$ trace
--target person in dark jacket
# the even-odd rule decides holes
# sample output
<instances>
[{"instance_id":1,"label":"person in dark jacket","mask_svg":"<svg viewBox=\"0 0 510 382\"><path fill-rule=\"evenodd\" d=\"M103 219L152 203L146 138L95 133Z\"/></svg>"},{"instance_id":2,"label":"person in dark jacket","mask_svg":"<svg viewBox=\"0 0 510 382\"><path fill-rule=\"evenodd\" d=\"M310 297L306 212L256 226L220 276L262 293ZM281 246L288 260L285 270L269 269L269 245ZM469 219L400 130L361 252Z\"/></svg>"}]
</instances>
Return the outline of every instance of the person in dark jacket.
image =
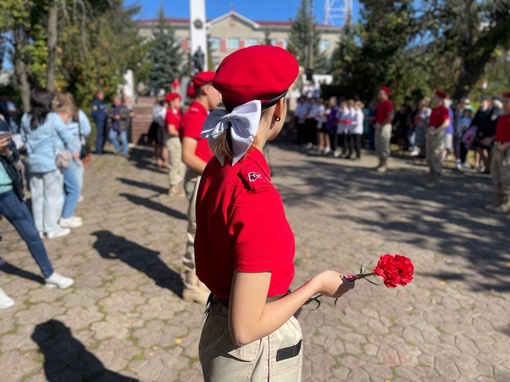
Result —
<instances>
[{"instance_id":1,"label":"person in dark jacket","mask_svg":"<svg viewBox=\"0 0 510 382\"><path fill-rule=\"evenodd\" d=\"M92 103L92 108L91 115L92 119L96 126L96 154L103 154L104 149L104 145L106 141L107 135L108 107L107 103L104 102L104 93L98 90Z\"/></svg>"},{"instance_id":2,"label":"person in dark jacket","mask_svg":"<svg viewBox=\"0 0 510 382\"><path fill-rule=\"evenodd\" d=\"M123 104L120 97L116 96L113 99L113 103L109 119L109 138L115 148L117 154L121 154L126 157L128 154L128 138L127 133L129 125L129 121L131 113L127 106ZM122 146L119 143L119 136L121 140Z\"/></svg>"},{"instance_id":3,"label":"person in dark jacket","mask_svg":"<svg viewBox=\"0 0 510 382\"><path fill-rule=\"evenodd\" d=\"M28 247L30 253L38 265L45 279L46 286L51 287L57 287L61 289L69 288L74 282L71 278L65 277L55 272L49 259L45 248L28 207L24 201L23 188L20 175L16 166L16 164L19 159L19 154L14 143L12 142L8 124L0 120L0 214L6 218L16 229ZM0 309L11 307L14 303L0 288Z\"/></svg>"}]
</instances>

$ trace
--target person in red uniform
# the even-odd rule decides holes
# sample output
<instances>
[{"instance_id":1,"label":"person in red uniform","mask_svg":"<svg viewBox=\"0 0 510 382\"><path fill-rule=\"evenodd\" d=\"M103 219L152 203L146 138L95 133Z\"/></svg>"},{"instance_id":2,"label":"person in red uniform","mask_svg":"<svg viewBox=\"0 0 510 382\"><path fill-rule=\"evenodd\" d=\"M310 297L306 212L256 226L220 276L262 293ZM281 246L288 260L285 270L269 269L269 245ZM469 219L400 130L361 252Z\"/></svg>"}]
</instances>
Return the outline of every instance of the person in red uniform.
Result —
<instances>
[{"instance_id":1,"label":"person in red uniform","mask_svg":"<svg viewBox=\"0 0 510 382\"><path fill-rule=\"evenodd\" d=\"M165 98L165 102L169 105L166 113L165 124L165 145L168 151L169 171L169 196L184 196L184 192L182 185L186 168L182 160L182 147L179 135L179 128L182 117L181 110L181 96L177 93L168 93Z\"/></svg>"},{"instance_id":2,"label":"person in red uniform","mask_svg":"<svg viewBox=\"0 0 510 382\"><path fill-rule=\"evenodd\" d=\"M485 207L492 212L506 214L510 212L510 92L503 93L504 101L503 105L504 109L504 114L498 117L496 124L496 134L494 139L494 143L491 154L492 155L490 172L496 192L496 203Z\"/></svg>"},{"instance_id":3,"label":"person in red uniform","mask_svg":"<svg viewBox=\"0 0 510 382\"><path fill-rule=\"evenodd\" d=\"M301 380L302 354L302 333L298 322L293 316L308 299L316 293L337 298L355 286L338 272L325 271L313 277L306 283L292 292L288 291L294 276L294 261L295 243L293 233L286 218L280 194L272 184L269 166L262 152L267 141L275 138L281 130L287 113L286 92L298 75L298 62L289 52L279 47L259 45L238 50L225 58L219 66L212 85L221 92L226 110L216 110L209 115L204 125L202 136L207 138L215 156L204 170L197 197L197 225L195 248L197 276L211 290L210 303L199 345L199 355L205 381L297 381Z\"/></svg>"},{"instance_id":4,"label":"person in red uniform","mask_svg":"<svg viewBox=\"0 0 510 382\"><path fill-rule=\"evenodd\" d=\"M440 181L440 177L443 169L443 153L445 148L446 130L450 121L449 112L444 102L447 97L446 92L437 89L432 100L433 107L429 121L429 126L426 139L426 158L429 169L429 174L428 181L422 185L429 188L434 188L438 186Z\"/></svg>"},{"instance_id":5,"label":"person in red uniform","mask_svg":"<svg viewBox=\"0 0 510 382\"><path fill-rule=\"evenodd\" d=\"M182 144L182 161L187 167L184 178L184 188L186 196L189 201L186 251L183 260L185 271L184 280L183 299L190 302L197 302L205 306L210 291L197 279L195 271L195 262L194 243L196 227L195 211L196 197L201 175L207 163L213 156L206 139L201 138L202 128L210 110L216 108L221 100L221 94L210 84L214 77L214 72L199 72L192 80L195 96L192 102L182 118L179 130L179 134Z\"/></svg>"},{"instance_id":6,"label":"person in red uniform","mask_svg":"<svg viewBox=\"0 0 510 382\"><path fill-rule=\"evenodd\" d=\"M390 145L392 130L392 122L394 114L394 108L393 104L389 99L389 95L391 94L391 90L387 86L383 86L379 89L378 96L379 102L376 109L375 124L374 123L375 135L375 148L379 159L379 163L375 170L381 173L385 173L387 170L388 159L390 155Z\"/></svg>"}]
</instances>

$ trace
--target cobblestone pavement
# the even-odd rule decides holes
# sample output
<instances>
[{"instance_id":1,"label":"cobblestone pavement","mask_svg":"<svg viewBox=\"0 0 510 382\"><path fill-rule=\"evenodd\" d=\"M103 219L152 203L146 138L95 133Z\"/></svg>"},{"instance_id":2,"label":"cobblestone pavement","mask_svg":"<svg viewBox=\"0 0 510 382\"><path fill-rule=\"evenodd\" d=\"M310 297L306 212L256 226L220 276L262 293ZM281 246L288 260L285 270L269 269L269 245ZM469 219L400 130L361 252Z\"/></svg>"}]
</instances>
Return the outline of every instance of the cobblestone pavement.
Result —
<instances>
[{"instance_id":1,"label":"cobblestone pavement","mask_svg":"<svg viewBox=\"0 0 510 382\"><path fill-rule=\"evenodd\" d=\"M362 281L334 307L332 300L325 300L318 311L307 305L299 318L305 335L304 381L510 381L510 216L486 215L482 206L493 197L488 177L448 172L440 189L432 191L418 187L426 172L425 167L394 158L390 174L380 176L371 170L376 158L366 156L361 162L308 156L289 145L271 146L270 159L274 174L273 181L282 193L289 219L297 239L295 287L324 268L355 273L361 265L372 267L383 253L398 253L411 257L416 267L415 280L404 288L389 289ZM167 196L167 175L153 166L149 149L136 148L131 160L111 155L95 157L86 170L84 197L77 211L86 224L66 237L45 242L57 271L75 278L76 285L65 291L44 288L37 267L13 229L4 221L0 222L2 255L7 264L0 268L0 285L16 302L16 306L0 312L0 366L2 382L153 381L201 381L197 346L203 319L203 307L180 300L182 286L180 275L185 236L186 200Z\"/></svg>"}]
</instances>

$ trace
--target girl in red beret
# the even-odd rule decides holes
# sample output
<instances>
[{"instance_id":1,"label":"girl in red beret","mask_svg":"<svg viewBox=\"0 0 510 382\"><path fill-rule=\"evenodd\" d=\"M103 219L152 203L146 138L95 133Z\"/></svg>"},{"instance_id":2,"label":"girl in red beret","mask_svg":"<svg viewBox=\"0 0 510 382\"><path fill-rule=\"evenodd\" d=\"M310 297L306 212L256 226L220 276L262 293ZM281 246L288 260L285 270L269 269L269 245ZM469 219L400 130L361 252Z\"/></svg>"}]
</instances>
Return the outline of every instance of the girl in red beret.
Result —
<instances>
[{"instance_id":1,"label":"girl in red beret","mask_svg":"<svg viewBox=\"0 0 510 382\"><path fill-rule=\"evenodd\" d=\"M215 156L207 165L202 175L197 198L195 253L197 277L211 290L206 318L199 345L199 354L205 381L301 381L303 346L300 326L294 315L309 298L318 292L331 297L340 297L355 285L337 272L328 270L318 274L296 290L289 292L294 273L294 237L285 215L281 197L271 182L270 171L262 152L267 141L275 138L282 129L287 111L285 95L298 73L298 62L288 51L274 46L254 46L236 51L225 59L218 68L212 85L221 92L227 110L216 110L209 114L201 134L207 138Z\"/></svg>"},{"instance_id":2,"label":"girl in red beret","mask_svg":"<svg viewBox=\"0 0 510 382\"><path fill-rule=\"evenodd\" d=\"M432 100L434 107L431 112L429 120L429 126L426 138L426 157L429 170L428 181L423 184L424 187L431 188L435 188L439 186L440 179L443 169L443 153L445 148L446 130L450 122L450 115L448 109L445 105L445 100L448 96L442 91L437 89Z\"/></svg>"}]
</instances>

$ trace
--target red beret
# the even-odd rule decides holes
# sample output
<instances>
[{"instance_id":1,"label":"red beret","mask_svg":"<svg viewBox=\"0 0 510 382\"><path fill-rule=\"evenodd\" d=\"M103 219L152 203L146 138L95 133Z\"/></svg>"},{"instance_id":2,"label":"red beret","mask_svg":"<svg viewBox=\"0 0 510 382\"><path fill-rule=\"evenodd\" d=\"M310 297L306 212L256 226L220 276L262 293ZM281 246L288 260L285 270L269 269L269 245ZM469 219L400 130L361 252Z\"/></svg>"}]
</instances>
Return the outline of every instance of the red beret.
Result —
<instances>
[{"instance_id":1,"label":"red beret","mask_svg":"<svg viewBox=\"0 0 510 382\"><path fill-rule=\"evenodd\" d=\"M215 73L210 71L204 71L206 72L201 72L195 75L192 80L193 85L195 89L208 83L212 82L215 76Z\"/></svg>"},{"instance_id":2,"label":"red beret","mask_svg":"<svg viewBox=\"0 0 510 382\"><path fill-rule=\"evenodd\" d=\"M392 94L391 93L391 90L387 87L385 86L381 86L379 90L382 91L388 95Z\"/></svg>"},{"instance_id":3,"label":"red beret","mask_svg":"<svg viewBox=\"0 0 510 382\"><path fill-rule=\"evenodd\" d=\"M233 107L258 99L263 104L276 98L286 92L297 77L299 70L299 66L295 57L286 50L275 46L263 45L257 45L238 50L226 57L219 66L212 84L221 93L224 103Z\"/></svg>"},{"instance_id":4,"label":"red beret","mask_svg":"<svg viewBox=\"0 0 510 382\"><path fill-rule=\"evenodd\" d=\"M503 97L506 98L510 98L510 92L505 92L504 94L503 92Z\"/></svg>"},{"instance_id":5,"label":"red beret","mask_svg":"<svg viewBox=\"0 0 510 382\"><path fill-rule=\"evenodd\" d=\"M440 90L436 90L435 95L436 95L441 98L444 99L448 98L447 94L444 91Z\"/></svg>"},{"instance_id":6,"label":"red beret","mask_svg":"<svg viewBox=\"0 0 510 382\"><path fill-rule=\"evenodd\" d=\"M188 98L194 98L196 93L195 94L195 89L192 83L190 83L190 85L188 87L187 92L186 94Z\"/></svg>"},{"instance_id":7,"label":"red beret","mask_svg":"<svg viewBox=\"0 0 510 382\"><path fill-rule=\"evenodd\" d=\"M175 99L177 98L181 98L181 97L178 93L172 92L170 93L168 93L165 97L165 102L170 102Z\"/></svg>"}]
</instances>

